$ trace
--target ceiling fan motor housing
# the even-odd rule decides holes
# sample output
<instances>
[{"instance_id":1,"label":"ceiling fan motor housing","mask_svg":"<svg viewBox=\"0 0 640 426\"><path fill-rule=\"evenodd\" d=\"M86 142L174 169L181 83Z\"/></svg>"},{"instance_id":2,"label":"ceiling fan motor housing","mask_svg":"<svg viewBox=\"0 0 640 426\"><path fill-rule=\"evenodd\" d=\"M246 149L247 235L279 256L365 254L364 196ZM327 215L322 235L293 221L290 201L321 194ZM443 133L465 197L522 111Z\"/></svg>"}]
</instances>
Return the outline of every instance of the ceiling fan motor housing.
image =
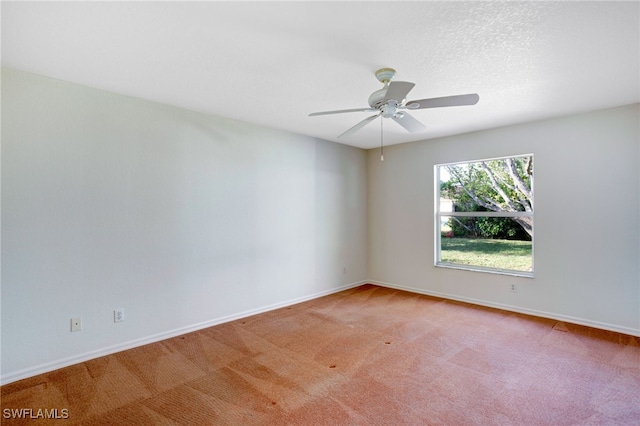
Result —
<instances>
[{"instance_id":1,"label":"ceiling fan motor housing","mask_svg":"<svg viewBox=\"0 0 640 426\"><path fill-rule=\"evenodd\" d=\"M388 87L388 85L385 85L385 87L376 91L369 96L368 102L371 107L372 108L376 109L380 109L384 103L384 101Z\"/></svg>"}]
</instances>

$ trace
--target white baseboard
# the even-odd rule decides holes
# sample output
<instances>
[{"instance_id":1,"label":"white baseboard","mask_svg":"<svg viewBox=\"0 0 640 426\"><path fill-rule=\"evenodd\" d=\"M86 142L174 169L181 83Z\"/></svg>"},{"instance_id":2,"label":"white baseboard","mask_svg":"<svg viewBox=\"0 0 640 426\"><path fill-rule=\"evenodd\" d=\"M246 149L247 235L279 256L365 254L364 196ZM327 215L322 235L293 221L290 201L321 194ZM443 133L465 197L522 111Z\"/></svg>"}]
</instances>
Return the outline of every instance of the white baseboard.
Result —
<instances>
[{"instance_id":1,"label":"white baseboard","mask_svg":"<svg viewBox=\"0 0 640 426\"><path fill-rule=\"evenodd\" d=\"M369 283L384 287L390 288L478 305L571 323L640 337L640 329L631 328L553 313L471 298L445 293L430 291L418 288L374 280L364 280L320 292L262 307L168 331L99 349L6 374L0 375L0 386L16 381L108 355L174 337L243 318L300 303Z\"/></svg>"},{"instance_id":2,"label":"white baseboard","mask_svg":"<svg viewBox=\"0 0 640 426\"><path fill-rule=\"evenodd\" d=\"M629 335L640 337L640 329L637 329L580 318L559 314L520 307L478 299L465 297L446 293L435 292L422 289L373 280L369 280L368 283L390 288L447 299L459 301L519 313L550 319L586 326L609 331L617 332Z\"/></svg>"},{"instance_id":3,"label":"white baseboard","mask_svg":"<svg viewBox=\"0 0 640 426\"><path fill-rule=\"evenodd\" d=\"M0 375L0 386L16 381L62 368L104 356L174 337L243 318L293 305L352 288L368 283L370 281L359 281L328 290L323 291L293 299L223 317L218 318L145 337L129 341L92 351L87 352L25 369Z\"/></svg>"}]
</instances>

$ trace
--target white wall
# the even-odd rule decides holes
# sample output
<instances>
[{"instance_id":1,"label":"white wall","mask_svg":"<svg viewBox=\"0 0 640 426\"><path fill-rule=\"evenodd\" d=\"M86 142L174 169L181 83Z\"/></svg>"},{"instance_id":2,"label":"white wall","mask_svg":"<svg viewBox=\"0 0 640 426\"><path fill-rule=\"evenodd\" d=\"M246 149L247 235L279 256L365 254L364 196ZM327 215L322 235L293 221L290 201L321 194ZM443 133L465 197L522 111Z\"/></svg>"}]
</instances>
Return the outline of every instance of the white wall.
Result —
<instances>
[{"instance_id":1,"label":"white wall","mask_svg":"<svg viewBox=\"0 0 640 426\"><path fill-rule=\"evenodd\" d=\"M364 281L367 273L366 154L363 150L123 96L3 68L2 75L2 283L1 292L2 382L7 382L100 355L230 319L334 291ZM70 333L70 317L82 316L83 331ZM113 309L124 307L126 322L113 324Z\"/></svg>"},{"instance_id":2,"label":"white wall","mask_svg":"<svg viewBox=\"0 0 640 426\"><path fill-rule=\"evenodd\" d=\"M368 155L369 225L369 277L372 282L499 307L640 335L640 211L639 140L640 112L638 104L608 110L385 148L385 161L380 163L378 150L371 150ZM533 153L535 164L535 276L531 279L434 267L434 185L433 168L434 164ZM518 283L518 293L508 291L509 283Z\"/></svg>"},{"instance_id":3,"label":"white wall","mask_svg":"<svg viewBox=\"0 0 640 426\"><path fill-rule=\"evenodd\" d=\"M2 191L1 378L3 383L125 348L334 291L370 278L371 282L557 318L638 335L640 331L640 244L639 105L624 107L570 117L385 148L385 162L380 164L377 149L369 152L337 144L118 95L3 68L2 75ZM534 280L433 267L433 164L524 153L535 153L536 227ZM83 316L83 331L71 334L68 324L72 316ZM127 321L113 324L113 308L124 307ZM514 281L520 285L515 295L506 288Z\"/></svg>"}]
</instances>

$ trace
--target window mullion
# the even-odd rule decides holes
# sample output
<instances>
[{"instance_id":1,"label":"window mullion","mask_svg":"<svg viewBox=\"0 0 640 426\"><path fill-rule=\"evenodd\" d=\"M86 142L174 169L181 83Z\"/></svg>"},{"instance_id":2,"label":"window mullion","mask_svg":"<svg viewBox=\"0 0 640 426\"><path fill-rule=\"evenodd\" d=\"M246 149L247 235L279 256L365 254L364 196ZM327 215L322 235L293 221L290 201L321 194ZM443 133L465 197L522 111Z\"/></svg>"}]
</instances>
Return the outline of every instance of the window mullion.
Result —
<instances>
[{"instance_id":1,"label":"window mullion","mask_svg":"<svg viewBox=\"0 0 640 426\"><path fill-rule=\"evenodd\" d=\"M445 214L440 214L443 216L471 217L533 217L533 212L526 211L518 212L513 212L507 211L501 212L487 211L479 212L475 211L473 212L448 212Z\"/></svg>"}]
</instances>

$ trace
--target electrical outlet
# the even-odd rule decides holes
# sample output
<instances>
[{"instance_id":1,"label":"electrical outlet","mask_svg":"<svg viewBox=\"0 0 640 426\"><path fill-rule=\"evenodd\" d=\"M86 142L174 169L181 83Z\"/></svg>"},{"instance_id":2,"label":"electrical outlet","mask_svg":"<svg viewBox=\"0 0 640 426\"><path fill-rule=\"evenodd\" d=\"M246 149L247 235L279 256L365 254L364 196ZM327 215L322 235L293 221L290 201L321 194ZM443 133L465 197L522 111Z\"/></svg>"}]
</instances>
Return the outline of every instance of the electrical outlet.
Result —
<instances>
[{"instance_id":1,"label":"electrical outlet","mask_svg":"<svg viewBox=\"0 0 640 426\"><path fill-rule=\"evenodd\" d=\"M71 332L81 331L82 329L81 317L71 318Z\"/></svg>"},{"instance_id":2,"label":"electrical outlet","mask_svg":"<svg viewBox=\"0 0 640 426\"><path fill-rule=\"evenodd\" d=\"M516 293L517 291L517 284L513 283L511 283L509 288L512 293Z\"/></svg>"},{"instance_id":3,"label":"electrical outlet","mask_svg":"<svg viewBox=\"0 0 640 426\"><path fill-rule=\"evenodd\" d=\"M124 309L122 308L118 308L114 310L114 322L120 322L124 321Z\"/></svg>"}]
</instances>

